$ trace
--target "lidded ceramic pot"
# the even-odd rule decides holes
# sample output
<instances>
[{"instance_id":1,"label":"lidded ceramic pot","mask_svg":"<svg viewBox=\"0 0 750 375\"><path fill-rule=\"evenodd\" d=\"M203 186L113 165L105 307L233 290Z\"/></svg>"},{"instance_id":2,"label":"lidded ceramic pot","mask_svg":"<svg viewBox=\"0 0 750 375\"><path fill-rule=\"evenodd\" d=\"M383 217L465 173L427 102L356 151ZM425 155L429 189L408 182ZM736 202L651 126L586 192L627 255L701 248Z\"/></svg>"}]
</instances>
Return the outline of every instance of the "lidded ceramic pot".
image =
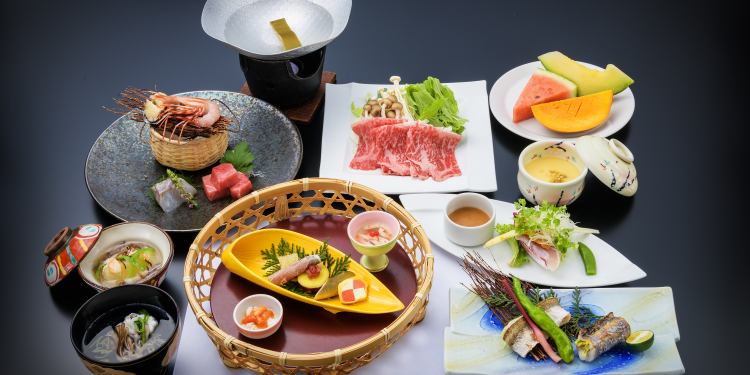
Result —
<instances>
[{"instance_id":1,"label":"lidded ceramic pot","mask_svg":"<svg viewBox=\"0 0 750 375\"><path fill-rule=\"evenodd\" d=\"M84 224L73 230L69 227L65 227L60 230L56 234L45 247L44 253L48 258L45 264L44 271L44 276L46 284L51 287L55 285L71 274L89 252L99 238L102 232L102 225L98 224Z\"/></svg>"},{"instance_id":2,"label":"lidded ceramic pot","mask_svg":"<svg viewBox=\"0 0 750 375\"><path fill-rule=\"evenodd\" d=\"M638 188L638 182L636 169L634 163L634 155L623 143L616 139L607 139L602 137L594 136L582 136L575 141L576 150L591 172L598 179L612 190L624 196L633 196L636 192Z\"/></svg>"},{"instance_id":3,"label":"lidded ceramic pot","mask_svg":"<svg viewBox=\"0 0 750 375\"><path fill-rule=\"evenodd\" d=\"M633 196L638 188L638 182L633 153L623 143L616 139L607 139L602 137L586 135L572 141L540 141L531 144L524 149L519 157L518 163L519 171L517 177L518 185L521 192L528 201L533 204L539 204L544 201L558 205L567 205L573 202L581 195L585 182L585 178L589 170L600 181L617 193L624 196ZM527 172L526 167L533 159L545 156L550 156L564 159L574 164L580 171L580 175L566 182L550 182L538 179Z\"/></svg>"}]
</instances>

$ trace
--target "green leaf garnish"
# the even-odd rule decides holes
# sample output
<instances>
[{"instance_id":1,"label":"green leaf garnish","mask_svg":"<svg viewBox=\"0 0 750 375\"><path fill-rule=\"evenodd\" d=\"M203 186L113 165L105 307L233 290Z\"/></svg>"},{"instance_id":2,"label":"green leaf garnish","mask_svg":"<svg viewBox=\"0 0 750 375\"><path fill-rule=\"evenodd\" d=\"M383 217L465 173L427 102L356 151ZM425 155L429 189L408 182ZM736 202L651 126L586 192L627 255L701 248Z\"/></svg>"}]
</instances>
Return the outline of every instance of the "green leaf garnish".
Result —
<instances>
[{"instance_id":1,"label":"green leaf garnish","mask_svg":"<svg viewBox=\"0 0 750 375\"><path fill-rule=\"evenodd\" d=\"M363 108L361 107L357 107L353 101L351 104L351 111L353 115L357 118L359 118L361 117L363 112Z\"/></svg>"},{"instance_id":2,"label":"green leaf garnish","mask_svg":"<svg viewBox=\"0 0 750 375\"><path fill-rule=\"evenodd\" d=\"M467 120L458 115L458 105L456 101L452 90L445 85L441 84L437 78L432 77L428 77L423 83L407 85L405 92L405 98L408 103L410 111L416 119L424 120L437 127L445 127L450 128L455 133L462 134L465 128L464 125Z\"/></svg>"},{"instance_id":3,"label":"green leaf garnish","mask_svg":"<svg viewBox=\"0 0 750 375\"><path fill-rule=\"evenodd\" d=\"M237 171L241 172L247 175L251 174L253 170L254 155L250 150L249 145L246 141L242 141L233 148L235 149L227 150L221 160L221 163L231 163Z\"/></svg>"}]
</instances>

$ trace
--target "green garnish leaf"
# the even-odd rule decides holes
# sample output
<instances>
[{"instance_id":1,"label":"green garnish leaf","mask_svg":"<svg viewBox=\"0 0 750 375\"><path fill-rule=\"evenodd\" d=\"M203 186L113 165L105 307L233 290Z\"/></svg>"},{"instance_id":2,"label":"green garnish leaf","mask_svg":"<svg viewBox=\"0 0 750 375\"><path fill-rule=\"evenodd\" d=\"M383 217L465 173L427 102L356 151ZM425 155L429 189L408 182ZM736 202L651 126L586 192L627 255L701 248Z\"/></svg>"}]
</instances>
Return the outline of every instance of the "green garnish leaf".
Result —
<instances>
[{"instance_id":1,"label":"green garnish leaf","mask_svg":"<svg viewBox=\"0 0 750 375\"><path fill-rule=\"evenodd\" d=\"M359 118L361 117L363 112L363 108L361 107L356 106L354 102L352 102L351 105L351 111L353 115L357 118Z\"/></svg>"},{"instance_id":2,"label":"green garnish leaf","mask_svg":"<svg viewBox=\"0 0 750 375\"><path fill-rule=\"evenodd\" d=\"M511 267L519 267L527 263L529 259L528 255L525 250L521 249L519 243L515 238L510 238L508 242L513 252L512 258L508 264Z\"/></svg>"},{"instance_id":3,"label":"green garnish leaf","mask_svg":"<svg viewBox=\"0 0 750 375\"><path fill-rule=\"evenodd\" d=\"M149 316L148 312L144 309L142 309L138 312L141 314L141 317L133 321L136 329L136 333L140 334L141 345L145 344L148 339L147 324Z\"/></svg>"},{"instance_id":4,"label":"green garnish leaf","mask_svg":"<svg viewBox=\"0 0 750 375\"><path fill-rule=\"evenodd\" d=\"M231 163L237 171L241 172L247 175L251 174L253 170L254 155L250 150L249 145L246 141L242 141L233 148L235 149L227 150L226 152L221 160L221 163Z\"/></svg>"},{"instance_id":5,"label":"green garnish leaf","mask_svg":"<svg viewBox=\"0 0 750 375\"><path fill-rule=\"evenodd\" d=\"M430 76L423 83L407 85L405 92L405 98L408 103L410 111L416 119L424 120L437 127L445 127L450 128L455 133L462 134L465 128L464 125L467 120L458 115L458 105L456 101L452 90L445 85L441 84L438 79Z\"/></svg>"}]
</instances>

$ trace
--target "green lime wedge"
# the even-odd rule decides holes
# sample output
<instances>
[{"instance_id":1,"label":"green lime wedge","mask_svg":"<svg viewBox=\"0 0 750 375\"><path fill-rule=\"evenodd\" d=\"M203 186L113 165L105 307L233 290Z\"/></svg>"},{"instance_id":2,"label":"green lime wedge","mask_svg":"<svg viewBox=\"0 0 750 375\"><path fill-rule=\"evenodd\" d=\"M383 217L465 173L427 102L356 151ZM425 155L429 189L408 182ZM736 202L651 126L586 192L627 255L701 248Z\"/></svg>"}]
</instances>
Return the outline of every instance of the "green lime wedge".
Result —
<instances>
[{"instance_id":1,"label":"green lime wedge","mask_svg":"<svg viewBox=\"0 0 750 375\"><path fill-rule=\"evenodd\" d=\"M626 342L629 348L634 351L639 352L644 351L648 349L653 345L654 339L654 333L649 330L640 330L632 333L627 337Z\"/></svg>"}]
</instances>

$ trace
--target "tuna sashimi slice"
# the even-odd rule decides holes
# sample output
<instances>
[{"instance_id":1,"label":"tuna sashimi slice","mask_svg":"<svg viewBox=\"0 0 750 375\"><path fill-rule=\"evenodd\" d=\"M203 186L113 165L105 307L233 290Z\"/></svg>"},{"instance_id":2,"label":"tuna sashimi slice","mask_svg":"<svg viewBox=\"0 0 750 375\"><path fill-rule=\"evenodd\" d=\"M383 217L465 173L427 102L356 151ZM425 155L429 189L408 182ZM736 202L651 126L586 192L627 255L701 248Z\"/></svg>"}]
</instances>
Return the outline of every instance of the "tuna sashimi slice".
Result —
<instances>
[{"instance_id":1,"label":"tuna sashimi slice","mask_svg":"<svg viewBox=\"0 0 750 375\"><path fill-rule=\"evenodd\" d=\"M211 177L213 181L213 185L220 190L227 189L237 183L239 177L235 168L231 163L222 163L212 168Z\"/></svg>"},{"instance_id":2,"label":"tuna sashimi slice","mask_svg":"<svg viewBox=\"0 0 750 375\"><path fill-rule=\"evenodd\" d=\"M543 246L533 241L528 236L524 235L518 237L518 241L524 249L534 261L547 270L554 271L559 267L561 259L560 253L556 248Z\"/></svg>"},{"instance_id":3,"label":"tuna sashimi slice","mask_svg":"<svg viewBox=\"0 0 750 375\"><path fill-rule=\"evenodd\" d=\"M206 175L202 177L203 187L204 192L209 201L214 201L218 199L223 198L229 195L229 188L224 189L220 189L214 184L213 180L212 175Z\"/></svg>"},{"instance_id":4,"label":"tuna sashimi slice","mask_svg":"<svg viewBox=\"0 0 750 375\"><path fill-rule=\"evenodd\" d=\"M240 175L237 182L229 189L231 194L232 198L237 199L248 194L252 189L252 182L249 180L248 176L241 172L237 172L238 175Z\"/></svg>"}]
</instances>

